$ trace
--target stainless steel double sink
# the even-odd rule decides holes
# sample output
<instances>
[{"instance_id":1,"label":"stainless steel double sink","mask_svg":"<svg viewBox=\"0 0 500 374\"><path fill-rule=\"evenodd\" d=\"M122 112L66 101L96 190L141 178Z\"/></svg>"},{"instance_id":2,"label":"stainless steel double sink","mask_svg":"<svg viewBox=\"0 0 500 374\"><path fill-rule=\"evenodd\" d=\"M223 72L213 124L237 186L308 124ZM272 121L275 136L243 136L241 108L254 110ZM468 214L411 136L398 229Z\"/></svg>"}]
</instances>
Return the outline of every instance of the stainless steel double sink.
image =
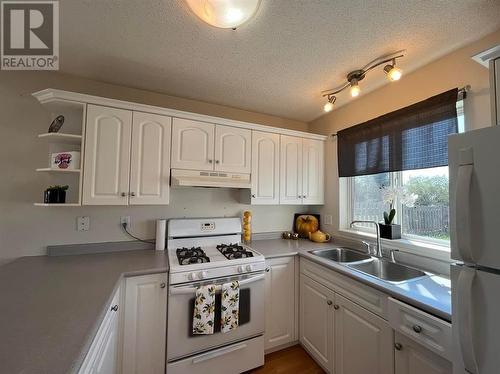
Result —
<instances>
[{"instance_id":1,"label":"stainless steel double sink","mask_svg":"<svg viewBox=\"0 0 500 374\"><path fill-rule=\"evenodd\" d=\"M368 255L347 247L340 247L336 248L316 250L308 252L314 255L343 265L360 272L387 282L396 283L404 282L427 276L426 272L400 264Z\"/></svg>"}]
</instances>

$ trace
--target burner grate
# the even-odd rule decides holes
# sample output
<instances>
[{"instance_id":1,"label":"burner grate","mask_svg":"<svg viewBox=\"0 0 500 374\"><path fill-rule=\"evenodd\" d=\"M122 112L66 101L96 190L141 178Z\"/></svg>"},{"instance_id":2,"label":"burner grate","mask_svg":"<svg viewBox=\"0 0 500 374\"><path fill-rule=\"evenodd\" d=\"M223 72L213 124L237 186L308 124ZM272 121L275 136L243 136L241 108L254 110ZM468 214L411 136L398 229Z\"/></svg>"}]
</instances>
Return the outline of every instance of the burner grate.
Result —
<instances>
[{"instance_id":1,"label":"burner grate","mask_svg":"<svg viewBox=\"0 0 500 374\"><path fill-rule=\"evenodd\" d=\"M220 253L224 255L228 260L246 258L253 257L253 253L252 252L247 250L242 246L238 244L221 244L216 246Z\"/></svg>"},{"instance_id":2,"label":"burner grate","mask_svg":"<svg viewBox=\"0 0 500 374\"><path fill-rule=\"evenodd\" d=\"M193 264L206 263L211 262L209 258L201 248L202 247L193 247L189 248L183 247L176 250L177 257L179 261L180 265L188 265Z\"/></svg>"}]
</instances>

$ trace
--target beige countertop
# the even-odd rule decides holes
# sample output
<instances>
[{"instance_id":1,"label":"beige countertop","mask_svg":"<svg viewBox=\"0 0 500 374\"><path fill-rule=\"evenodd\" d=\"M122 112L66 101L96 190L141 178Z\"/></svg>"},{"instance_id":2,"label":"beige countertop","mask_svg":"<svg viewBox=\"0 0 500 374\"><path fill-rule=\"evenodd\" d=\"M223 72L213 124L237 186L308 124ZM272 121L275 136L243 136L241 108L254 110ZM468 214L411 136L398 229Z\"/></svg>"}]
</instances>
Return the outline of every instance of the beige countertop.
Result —
<instances>
[{"instance_id":1,"label":"beige countertop","mask_svg":"<svg viewBox=\"0 0 500 374\"><path fill-rule=\"evenodd\" d=\"M165 254L150 250L139 250L109 253L53 257L45 256L23 257L0 267L0 373L17 374L45 373L49 374L68 373L77 371L105 314L107 306L122 277L152 273L166 272L168 268L168 258Z\"/></svg>"}]
</instances>

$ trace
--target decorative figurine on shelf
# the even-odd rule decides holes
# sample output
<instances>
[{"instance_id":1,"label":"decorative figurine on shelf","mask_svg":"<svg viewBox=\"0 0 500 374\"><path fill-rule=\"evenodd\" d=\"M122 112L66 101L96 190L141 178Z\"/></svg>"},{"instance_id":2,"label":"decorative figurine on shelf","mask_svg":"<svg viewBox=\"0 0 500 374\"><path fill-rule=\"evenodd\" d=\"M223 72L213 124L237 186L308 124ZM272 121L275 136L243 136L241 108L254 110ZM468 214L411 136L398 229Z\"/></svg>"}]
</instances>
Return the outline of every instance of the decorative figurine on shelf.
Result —
<instances>
[{"instance_id":1,"label":"decorative figurine on shelf","mask_svg":"<svg viewBox=\"0 0 500 374\"><path fill-rule=\"evenodd\" d=\"M379 223L380 237L387 239L401 239L401 225L392 224L396 214L396 210L394 207L397 200L400 204L410 208L414 207L415 202L418 197L418 195L409 192L403 187L392 187L382 186L381 188L383 200L385 204L389 204L389 212L385 211L383 212L384 219L384 223Z\"/></svg>"},{"instance_id":2,"label":"decorative figurine on shelf","mask_svg":"<svg viewBox=\"0 0 500 374\"><path fill-rule=\"evenodd\" d=\"M251 240L251 223L252 213L249 211L244 211L243 216L243 241L248 244Z\"/></svg>"},{"instance_id":3,"label":"decorative figurine on shelf","mask_svg":"<svg viewBox=\"0 0 500 374\"><path fill-rule=\"evenodd\" d=\"M60 130L64 123L65 119L66 118L62 115L58 115L52 122L48 130L49 133L56 133Z\"/></svg>"},{"instance_id":4,"label":"decorative figurine on shelf","mask_svg":"<svg viewBox=\"0 0 500 374\"><path fill-rule=\"evenodd\" d=\"M63 186L59 185L55 185L47 188L44 192L44 203L49 204L64 204L66 201L66 192L70 186L66 185Z\"/></svg>"}]
</instances>

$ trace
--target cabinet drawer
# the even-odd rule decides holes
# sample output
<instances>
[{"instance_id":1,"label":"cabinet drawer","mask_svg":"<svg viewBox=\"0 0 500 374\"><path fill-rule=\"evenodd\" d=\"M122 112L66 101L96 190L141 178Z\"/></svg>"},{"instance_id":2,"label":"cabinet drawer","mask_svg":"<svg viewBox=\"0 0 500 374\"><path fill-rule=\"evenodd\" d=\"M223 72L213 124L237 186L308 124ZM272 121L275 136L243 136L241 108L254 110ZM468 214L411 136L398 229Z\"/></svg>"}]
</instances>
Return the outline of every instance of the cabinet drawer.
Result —
<instances>
[{"instance_id":1,"label":"cabinet drawer","mask_svg":"<svg viewBox=\"0 0 500 374\"><path fill-rule=\"evenodd\" d=\"M343 275L333 270L317 264L301 257L300 262L300 272L321 284L340 294L368 310L381 317L387 320L387 295L369 286L363 284L349 277Z\"/></svg>"},{"instance_id":2,"label":"cabinet drawer","mask_svg":"<svg viewBox=\"0 0 500 374\"><path fill-rule=\"evenodd\" d=\"M394 329L407 336L426 347L435 353L451 361L452 351L452 333L451 324L429 314L408 305L392 298L389 298L388 309L389 322Z\"/></svg>"},{"instance_id":3,"label":"cabinet drawer","mask_svg":"<svg viewBox=\"0 0 500 374\"><path fill-rule=\"evenodd\" d=\"M264 364L264 338L261 336L249 340L237 343L188 358L167 364L167 374L203 373L208 374L226 374L241 373L262 365Z\"/></svg>"}]
</instances>

